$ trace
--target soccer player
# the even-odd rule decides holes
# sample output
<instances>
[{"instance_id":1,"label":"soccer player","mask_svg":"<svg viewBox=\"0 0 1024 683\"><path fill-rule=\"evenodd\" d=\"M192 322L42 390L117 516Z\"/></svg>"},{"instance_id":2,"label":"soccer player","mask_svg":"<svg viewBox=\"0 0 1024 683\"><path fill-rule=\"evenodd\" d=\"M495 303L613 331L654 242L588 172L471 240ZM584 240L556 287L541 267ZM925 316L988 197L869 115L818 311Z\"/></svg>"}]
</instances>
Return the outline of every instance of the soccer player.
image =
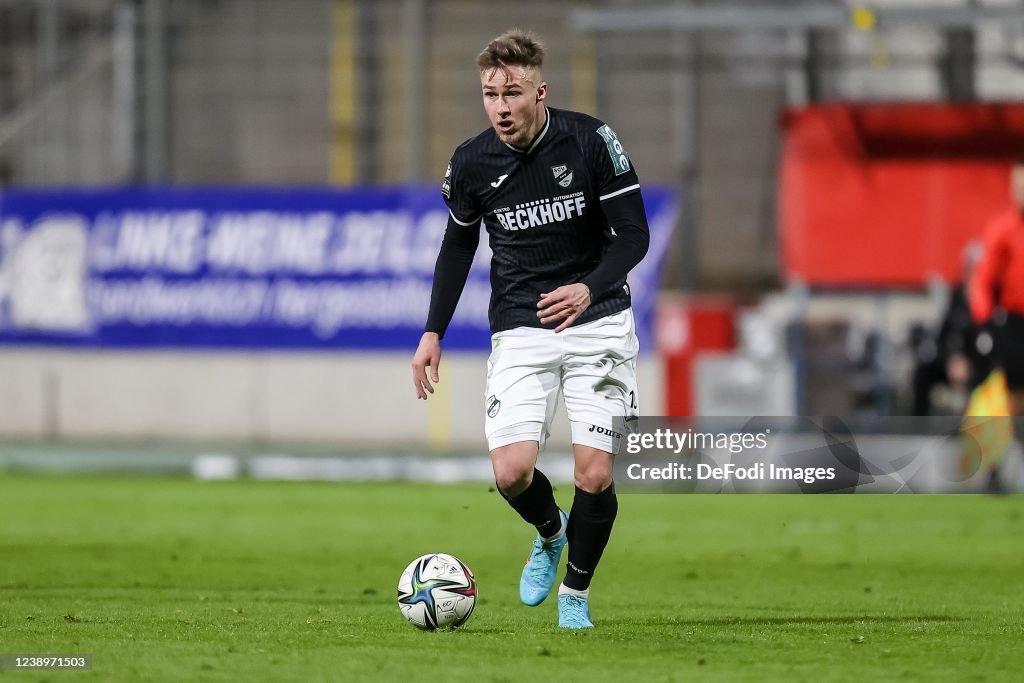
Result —
<instances>
[{"instance_id":1,"label":"soccer player","mask_svg":"<svg viewBox=\"0 0 1024 683\"><path fill-rule=\"evenodd\" d=\"M967 289L982 252L981 241L973 241L964 248L962 255L962 279L952 289L946 309L936 334L927 334L915 347L917 361L913 374L913 415L922 416L932 415L931 391L936 385L944 384L956 389L964 389L969 396L989 375L992 369L992 342L989 333L974 323L968 301Z\"/></svg>"},{"instance_id":2,"label":"soccer player","mask_svg":"<svg viewBox=\"0 0 1024 683\"><path fill-rule=\"evenodd\" d=\"M976 323L988 325L994 329L996 357L1004 371L1010 396L1010 410L1016 417L1024 416L1024 159L1020 159L1011 167L1010 186L1013 206L992 219L983 236L984 250L969 286L969 301L972 315ZM1017 433L1018 440L1024 441L1024 434Z\"/></svg>"},{"instance_id":3,"label":"soccer player","mask_svg":"<svg viewBox=\"0 0 1024 683\"><path fill-rule=\"evenodd\" d=\"M493 332L484 403L485 426L497 487L510 506L539 533L520 580L520 599L529 606L539 605L553 589L563 548L568 545L567 573L558 590L559 626L567 628L592 628L588 600L590 583L611 533L618 508L611 470L619 435L612 420L637 416L636 359L638 348L626 275L647 253L649 233L637 175L617 134L607 125L589 115L547 107L548 84L542 78L543 47L532 35L513 29L492 40L477 58L484 108L491 126L456 149L440 188L451 213L436 265L427 323L412 362L414 386L420 399L426 399L439 379L440 342L453 315L474 258L482 221L492 248L489 324ZM535 467L561 391L571 425L574 460L575 496L568 516L557 507L550 481Z\"/></svg>"}]
</instances>

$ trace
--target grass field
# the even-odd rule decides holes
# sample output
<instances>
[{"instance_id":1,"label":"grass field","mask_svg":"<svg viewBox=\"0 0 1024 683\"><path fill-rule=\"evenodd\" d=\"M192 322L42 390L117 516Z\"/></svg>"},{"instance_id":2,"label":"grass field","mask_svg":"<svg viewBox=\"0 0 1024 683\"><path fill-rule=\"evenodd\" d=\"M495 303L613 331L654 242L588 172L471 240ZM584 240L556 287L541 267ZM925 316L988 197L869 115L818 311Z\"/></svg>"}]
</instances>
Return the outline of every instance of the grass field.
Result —
<instances>
[{"instance_id":1,"label":"grass field","mask_svg":"<svg viewBox=\"0 0 1024 683\"><path fill-rule=\"evenodd\" d=\"M1024 497L963 496L620 496L620 519L591 594L596 630L560 633L553 598L533 609L519 605L516 581L532 535L487 485L206 483L164 478L76 478L0 475L0 652L92 654L93 672L0 672L0 680L353 680L565 681L570 680L1018 680L1024 657ZM482 597L469 624L456 632L420 633L405 623L395 604L396 579L410 559L430 551L450 552L464 559L476 573ZM567 505L571 494L564 486L558 496Z\"/></svg>"}]
</instances>

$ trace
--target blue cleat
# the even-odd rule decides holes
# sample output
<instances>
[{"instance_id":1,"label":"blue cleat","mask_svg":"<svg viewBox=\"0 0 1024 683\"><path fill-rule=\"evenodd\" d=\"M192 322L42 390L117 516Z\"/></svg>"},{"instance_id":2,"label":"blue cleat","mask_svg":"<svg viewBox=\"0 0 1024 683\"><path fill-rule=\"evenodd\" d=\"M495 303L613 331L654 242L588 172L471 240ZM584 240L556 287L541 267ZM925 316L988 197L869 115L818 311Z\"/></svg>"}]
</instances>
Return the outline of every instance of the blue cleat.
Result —
<instances>
[{"instance_id":1,"label":"blue cleat","mask_svg":"<svg viewBox=\"0 0 1024 683\"><path fill-rule=\"evenodd\" d=\"M545 600L555 583L560 559L567 541L565 533L558 538L545 543L539 536L535 539L531 554L522 572L520 583L520 597L522 602L529 606L536 606ZM563 520L563 524L567 529L568 515L563 511L559 510Z\"/></svg>"},{"instance_id":2,"label":"blue cleat","mask_svg":"<svg viewBox=\"0 0 1024 683\"><path fill-rule=\"evenodd\" d=\"M590 618L589 607L587 598L571 594L558 594L559 628L578 629L594 628Z\"/></svg>"}]
</instances>

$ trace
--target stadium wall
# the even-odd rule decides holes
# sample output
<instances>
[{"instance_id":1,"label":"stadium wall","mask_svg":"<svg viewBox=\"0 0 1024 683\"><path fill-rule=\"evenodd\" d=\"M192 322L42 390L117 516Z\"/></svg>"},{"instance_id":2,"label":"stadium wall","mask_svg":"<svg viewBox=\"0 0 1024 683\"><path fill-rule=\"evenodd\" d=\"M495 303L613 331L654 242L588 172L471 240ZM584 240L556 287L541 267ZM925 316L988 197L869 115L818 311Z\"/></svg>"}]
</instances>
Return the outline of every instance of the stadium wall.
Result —
<instances>
[{"instance_id":1,"label":"stadium wall","mask_svg":"<svg viewBox=\"0 0 1024 683\"><path fill-rule=\"evenodd\" d=\"M486 352L447 353L443 358L438 393L425 403L418 401L412 388L409 353L311 353L247 352L87 351L60 349L8 348L0 352L0 439L167 441L283 442L379 446L426 445L438 449L484 449L483 416ZM662 361L650 354L639 361L639 380L645 414L663 414ZM568 424L560 416L552 430L551 447L568 448Z\"/></svg>"}]
</instances>

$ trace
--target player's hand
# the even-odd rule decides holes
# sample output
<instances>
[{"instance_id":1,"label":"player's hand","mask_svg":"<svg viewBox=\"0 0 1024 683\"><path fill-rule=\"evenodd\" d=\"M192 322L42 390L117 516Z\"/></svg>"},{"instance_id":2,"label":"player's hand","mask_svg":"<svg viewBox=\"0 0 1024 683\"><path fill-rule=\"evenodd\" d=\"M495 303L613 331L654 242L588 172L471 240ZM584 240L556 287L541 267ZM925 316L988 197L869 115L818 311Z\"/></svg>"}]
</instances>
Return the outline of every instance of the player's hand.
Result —
<instances>
[{"instance_id":1,"label":"player's hand","mask_svg":"<svg viewBox=\"0 0 1024 683\"><path fill-rule=\"evenodd\" d=\"M434 388L431 381L436 385L439 381L439 367L441 355L440 339L438 333L424 332L412 360L413 382L418 398L424 400L428 399L428 394L434 393ZM427 367L431 368L429 378L427 372Z\"/></svg>"},{"instance_id":2,"label":"player's hand","mask_svg":"<svg viewBox=\"0 0 1024 683\"><path fill-rule=\"evenodd\" d=\"M538 306L538 316L542 324L547 324L562 321L555 330L556 334L569 327L591 304L591 294L588 286L580 282L560 287L549 293L542 293Z\"/></svg>"},{"instance_id":3,"label":"player's hand","mask_svg":"<svg viewBox=\"0 0 1024 683\"><path fill-rule=\"evenodd\" d=\"M946 368L947 376L951 384L958 386L967 384L970 374L970 367L969 362L963 354L955 353L947 360Z\"/></svg>"}]
</instances>

